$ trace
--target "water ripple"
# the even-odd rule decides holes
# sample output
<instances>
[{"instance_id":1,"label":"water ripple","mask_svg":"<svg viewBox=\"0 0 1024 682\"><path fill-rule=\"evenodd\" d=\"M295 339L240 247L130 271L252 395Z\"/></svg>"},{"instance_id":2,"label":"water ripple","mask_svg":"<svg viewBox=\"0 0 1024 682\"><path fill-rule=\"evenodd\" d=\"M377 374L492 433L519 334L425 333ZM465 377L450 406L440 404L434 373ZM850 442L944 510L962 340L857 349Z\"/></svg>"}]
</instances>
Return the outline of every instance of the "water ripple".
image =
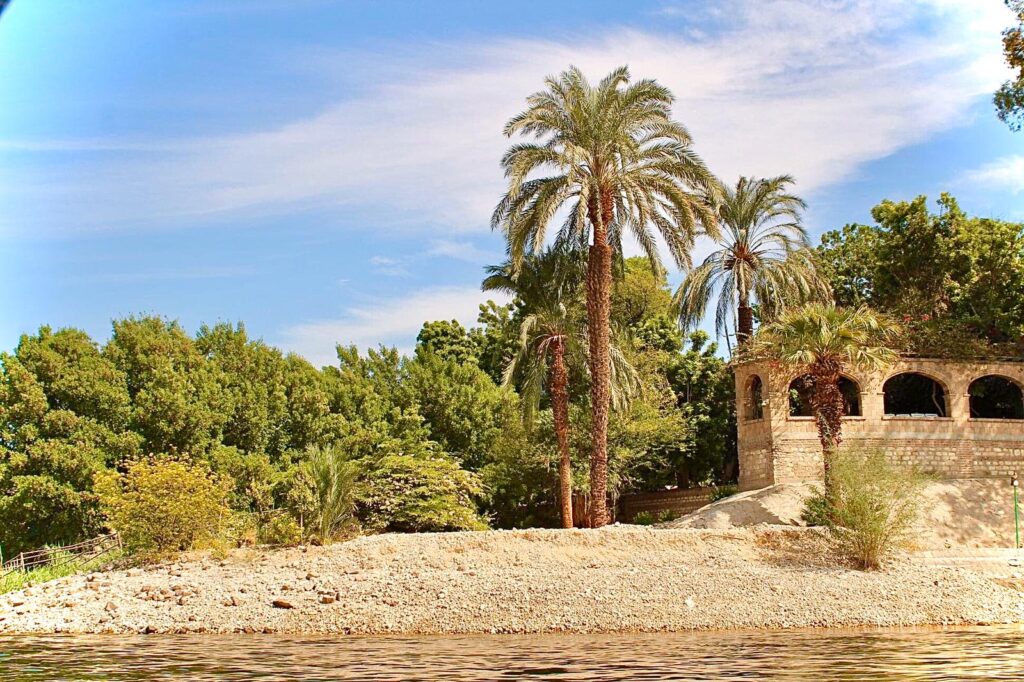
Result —
<instances>
[{"instance_id":1,"label":"water ripple","mask_svg":"<svg viewBox=\"0 0 1024 682\"><path fill-rule=\"evenodd\" d=\"M340 637L275 635L47 636L0 637L0 680L61 681L101 680L112 681L199 679L204 680L337 680L477 682L487 680L792 680L1024 680L1024 627L831 631L716 632L657 634L428 637Z\"/></svg>"}]
</instances>

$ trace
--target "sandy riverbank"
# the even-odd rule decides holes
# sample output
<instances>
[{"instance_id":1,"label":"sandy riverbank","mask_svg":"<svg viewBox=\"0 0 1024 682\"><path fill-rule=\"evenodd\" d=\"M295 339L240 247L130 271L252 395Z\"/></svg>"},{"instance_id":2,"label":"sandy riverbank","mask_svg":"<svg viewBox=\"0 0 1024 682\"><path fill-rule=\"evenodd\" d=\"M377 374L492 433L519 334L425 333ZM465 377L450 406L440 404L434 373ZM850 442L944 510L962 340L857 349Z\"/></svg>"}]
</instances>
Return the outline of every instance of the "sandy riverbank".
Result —
<instances>
[{"instance_id":1,"label":"sandy riverbank","mask_svg":"<svg viewBox=\"0 0 1024 682\"><path fill-rule=\"evenodd\" d=\"M238 549L222 561L206 556L189 557L171 564L64 579L0 597L0 632L215 632L418 633L651 631L722 628L1003 623L1024 621L1024 594L967 570L920 566L905 560L873 574L836 566L816 530L755 528L730 530L656 530L633 527L613 527L596 531L495 531L471 533L371 536L332 546L274 550Z\"/></svg>"}]
</instances>

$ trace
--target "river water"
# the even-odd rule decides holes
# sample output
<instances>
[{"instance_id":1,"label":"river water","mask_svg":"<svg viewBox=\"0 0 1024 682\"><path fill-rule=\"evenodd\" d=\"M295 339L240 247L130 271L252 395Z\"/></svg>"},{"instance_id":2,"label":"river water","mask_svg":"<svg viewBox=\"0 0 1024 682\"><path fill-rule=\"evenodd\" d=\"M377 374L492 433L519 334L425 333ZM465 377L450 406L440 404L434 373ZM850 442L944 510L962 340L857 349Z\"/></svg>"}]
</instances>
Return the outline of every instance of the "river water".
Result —
<instances>
[{"instance_id":1,"label":"river water","mask_svg":"<svg viewBox=\"0 0 1024 682\"><path fill-rule=\"evenodd\" d=\"M804 680L1024 680L1024 627L989 628L846 631L756 631L661 634L431 637L341 637L262 635L211 636L38 636L0 637L0 680L385 680L464 681L536 679L551 680L740 680L763 679Z\"/></svg>"}]
</instances>

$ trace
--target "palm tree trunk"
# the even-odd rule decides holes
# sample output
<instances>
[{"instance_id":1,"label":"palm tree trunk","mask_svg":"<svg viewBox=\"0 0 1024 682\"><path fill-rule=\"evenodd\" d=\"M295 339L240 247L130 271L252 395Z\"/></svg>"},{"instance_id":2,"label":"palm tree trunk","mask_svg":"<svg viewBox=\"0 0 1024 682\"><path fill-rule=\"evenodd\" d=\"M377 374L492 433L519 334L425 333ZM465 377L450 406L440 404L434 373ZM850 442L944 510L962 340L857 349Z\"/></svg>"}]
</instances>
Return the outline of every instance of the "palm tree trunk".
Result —
<instances>
[{"instance_id":1,"label":"palm tree trunk","mask_svg":"<svg viewBox=\"0 0 1024 682\"><path fill-rule=\"evenodd\" d=\"M573 528L573 511L571 481L572 474L569 441L569 414L568 375L564 357L565 350L563 342L559 339L552 344L552 371L551 392L554 426L559 453L559 492L562 524L563 528Z\"/></svg>"},{"instance_id":2,"label":"palm tree trunk","mask_svg":"<svg viewBox=\"0 0 1024 682\"><path fill-rule=\"evenodd\" d=\"M753 333L753 308L741 301L738 307L737 347L742 347L749 339Z\"/></svg>"},{"instance_id":3,"label":"palm tree trunk","mask_svg":"<svg viewBox=\"0 0 1024 682\"><path fill-rule=\"evenodd\" d=\"M737 318L737 348L742 347L745 343L753 334L753 310L749 298L749 293L744 286L740 282L739 291Z\"/></svg>"},{"instance_id":4,"label":"palm tree trunk","mask_svg":"<svg viewBox=\"0 0 1024 682\"><path fill-rule=\"evenodd\" d=\"M612 198L610 192L602 192L599 206L592 206L591 215L594 233L594 241L589 250L587 269L587 307L592 420L591 430L592 448L590 467L591 506L590 511L590 526L599 527L608 523L607 497L607 432L610 395L610 354L609 347L610 325L610 301L612 278L612 251L608 239L607 227L612 217Z\"/></svg>"},{"instance_id":5,"label":"palm tree trunk","mask_svg":"<svg viewBox=\"0 0 1024 682\"><path fill-rule=\"evenodd\" d=\"M844 410L844 400L838 385L840 377L840 367L835 363L819 363L811 367L812 386L810 393L811 407L814 415L823 454L823 470L826 493L831 492L831 460L834 453L841 443L842 439L841 427Z\"/></svg>"}]
</instances>

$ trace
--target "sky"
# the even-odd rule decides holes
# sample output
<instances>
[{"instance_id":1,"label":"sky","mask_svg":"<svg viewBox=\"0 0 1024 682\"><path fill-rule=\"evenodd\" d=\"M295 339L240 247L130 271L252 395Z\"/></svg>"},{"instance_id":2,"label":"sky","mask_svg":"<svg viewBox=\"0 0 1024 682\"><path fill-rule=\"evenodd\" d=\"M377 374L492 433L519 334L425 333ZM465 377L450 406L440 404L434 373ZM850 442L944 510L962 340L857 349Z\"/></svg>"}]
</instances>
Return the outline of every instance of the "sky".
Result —
<instances>
[{"instance_id":1,"label":"sky","mask_svg":"<svg viewBox=\"0 0 1024 682\"><path fill-rule=\"evenodd\" d=\"M335 343L410 348L424 319L475 321L483 266L503 260L503 240L489 228L489 217L504 187L499 158L510 143L500 131L547 76L575 64L596 80L618 65L666 84L678 98L673 113L693 133L695 149L723 180L791 173L809 206L804 221L813 236L850 222L866 222L878 201L952 192L970 214L1024 221L1024 133L1013 134L995 118L990 95L1006 77L999 34L1013 19L1000 0L722 0L715 3L665 0L465 1L167 0L127 3L111 0L13 0L0 17L0 351L41 325L81 327L101 342L109 337L112 318L152 313L179 320L192 333L203 323L244 321L249 334L323 364L333 363Z\"/></svg>"}]
</instances>

